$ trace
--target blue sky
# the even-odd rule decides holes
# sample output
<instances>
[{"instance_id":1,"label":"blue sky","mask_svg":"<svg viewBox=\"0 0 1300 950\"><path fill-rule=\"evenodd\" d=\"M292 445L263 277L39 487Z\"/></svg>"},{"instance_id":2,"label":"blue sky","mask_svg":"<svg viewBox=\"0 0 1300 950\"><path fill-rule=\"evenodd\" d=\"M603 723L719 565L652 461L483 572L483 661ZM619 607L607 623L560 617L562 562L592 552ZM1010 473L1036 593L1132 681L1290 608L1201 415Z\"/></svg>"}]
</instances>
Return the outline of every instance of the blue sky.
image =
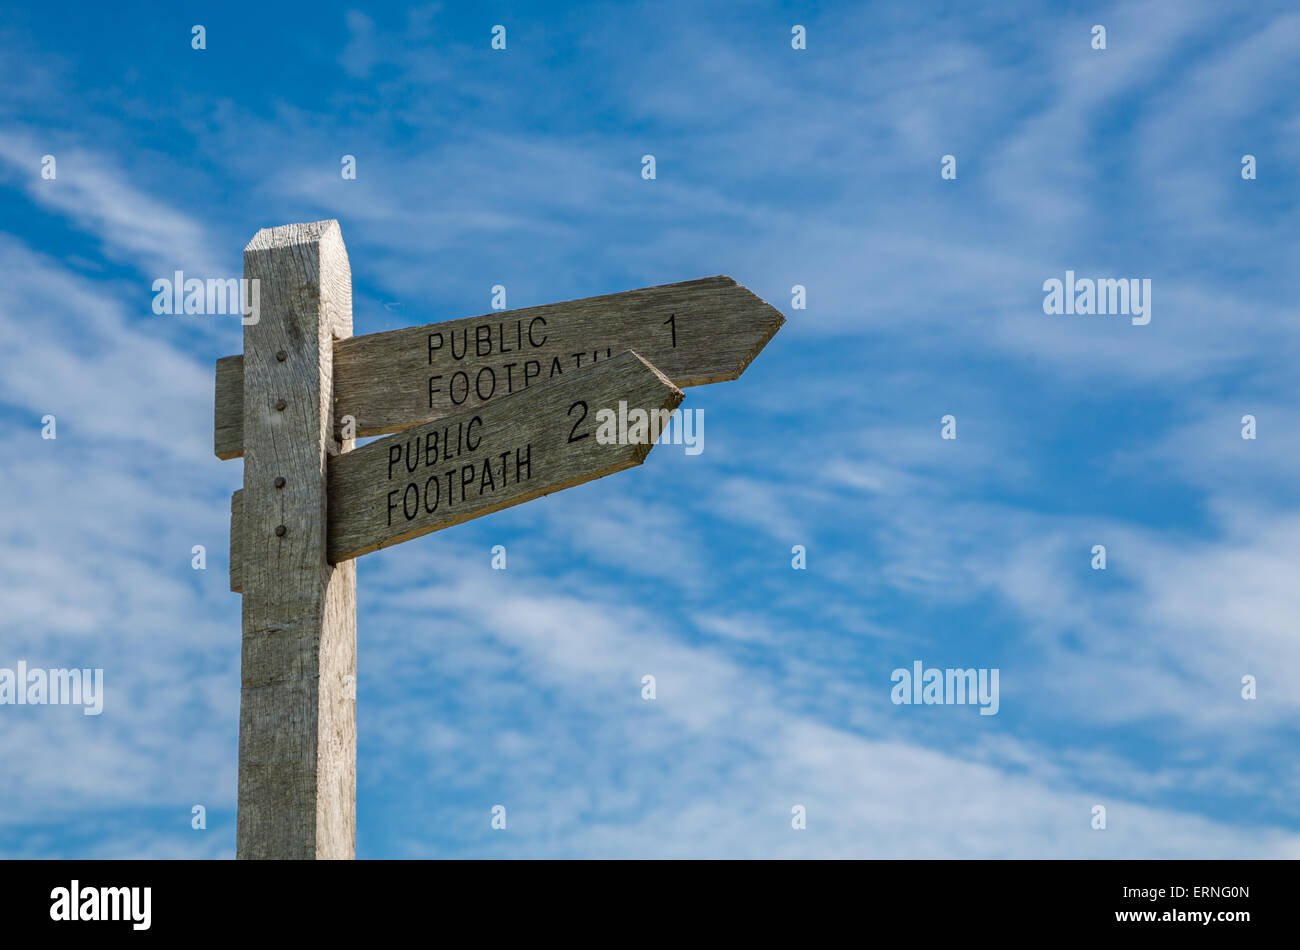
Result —
<instances>
[{"instance_id":1,"label":"blue sky","mask_svg":"<svg viewBox=\"0 0 1300 950\"><path fill-rule=\"evenodd\" d=\"M358 857L1300 857L1300 639L1300 416L1296 413L1300 16L1286 4L953 4L668 4L474 4L363 12L329 4L64 5L6 10L0 29L0 413L9 448L0 455L0 666L103 667L107 699L98 718L67 707L0 706L0 856L233 857L239 694L240 597L227 591L228 504L243 465L212 456L212 362L243 346L237 318L154 316L151 283L173 273L238 277L243 247L259 227L337 217L351 257L357 334L486 312L496 283L518 307L728 273L787 314L789 322L739 381L688 390L683 407L705 411L704 453L661 445L643 466L359 560ZM1152 321L1043 314L1043 282L1065 273L1152 280ZM891 670L925 665L1000 669L1000 710L891 704ZM1107 545L1108 570L1090 569L1092 545ZM190 829L192 805L208 808L208 830ZM494 544L507 546L508 570L490 570ZM208 570L191 570L192 545L208 548ZM942 155L957 157L957 180L940 179ZM807 50L791 49L792 25L807 26ZM794 544L807 547L807 571L790 569ZM206 26L207 49L191 50L191 25ZM1241 179L1242 155L1256 155L1258 179ZM507 26L507 50L489 49L496 23ZM58 439L40 438L44 414L57 416ZM1091 49L1092 25L1107 27L1107 50ZM641 700L642 675L657 677L657 699ZM957 439L939 438L944 414L957 417ZM1258 438L1241 439L1242 415L1257 417ZM508 807L505 832L488 823L495 804ZM357 156L357 180L340 177L344 154ZM793 285L807 287L807 310L791 309ZM57 157L57 179L40 178L43 155ZM807 829L790 828L794 804L807 807ZM1107 829L1089 827L1095 804L1107 807ZM1258 699L1241 698L1245 674L1257 676ZM657 179L640 177L645 153L656 155Z\"/></svg>"}]
</instances>

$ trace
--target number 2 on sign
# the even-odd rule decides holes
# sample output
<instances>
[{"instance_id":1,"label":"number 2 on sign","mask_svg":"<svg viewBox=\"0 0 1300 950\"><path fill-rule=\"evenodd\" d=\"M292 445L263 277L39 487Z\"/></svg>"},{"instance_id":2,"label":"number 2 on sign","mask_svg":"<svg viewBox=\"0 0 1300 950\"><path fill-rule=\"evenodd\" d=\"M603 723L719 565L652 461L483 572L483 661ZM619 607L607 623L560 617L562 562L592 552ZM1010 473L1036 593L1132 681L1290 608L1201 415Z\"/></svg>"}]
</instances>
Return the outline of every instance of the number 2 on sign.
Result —
<instances>
[{"instance_id":1,"label":"number 2 on sign","mask_svg":"<svg viewBox=\"0 0 1300 950\"><path fill-rule=\"evenodd\" d=\"M588 407L586 401L578 401L572 404L567 414L571 416L575 410L581 407L581 414L575 422L568 439L569 443L575 442L586 437L591 433L576 434L578 426L585 420L588 411Z\"/></svg>"}]
</instances>

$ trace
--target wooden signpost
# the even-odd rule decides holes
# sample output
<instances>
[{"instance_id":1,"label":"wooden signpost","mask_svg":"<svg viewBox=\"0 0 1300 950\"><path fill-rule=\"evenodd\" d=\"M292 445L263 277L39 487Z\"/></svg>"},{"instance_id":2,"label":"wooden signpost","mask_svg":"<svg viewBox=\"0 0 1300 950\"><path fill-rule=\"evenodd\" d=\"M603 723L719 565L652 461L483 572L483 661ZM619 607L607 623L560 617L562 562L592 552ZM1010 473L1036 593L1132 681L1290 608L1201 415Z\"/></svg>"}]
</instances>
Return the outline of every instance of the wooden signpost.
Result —
<instances>
[{"instance_id":1,"label":"wooden signpost","mask_svg":"<svg viewBox=\"0 0 1300 950\"><path fill-rule=\"evenodd\" d=\"M717 277L351 338L351 267L335 220L260 230L244 251L245 278L260 281L260 319L244 326L244 354L217 363L214 448L220 458L244 457L244 485L231 502L231 589L243 593L237 856L241 858L352 858L355 851L356 557L642 463L659 428L683 398L680 387L736 378L785 321L779 312L727 277ZM653 421L649 437L630 442L598 429L597 415L623 407L639 408ZM344 416L353 416L356 436L396 433L355 450Z\"/></svg>"}]
</instances>

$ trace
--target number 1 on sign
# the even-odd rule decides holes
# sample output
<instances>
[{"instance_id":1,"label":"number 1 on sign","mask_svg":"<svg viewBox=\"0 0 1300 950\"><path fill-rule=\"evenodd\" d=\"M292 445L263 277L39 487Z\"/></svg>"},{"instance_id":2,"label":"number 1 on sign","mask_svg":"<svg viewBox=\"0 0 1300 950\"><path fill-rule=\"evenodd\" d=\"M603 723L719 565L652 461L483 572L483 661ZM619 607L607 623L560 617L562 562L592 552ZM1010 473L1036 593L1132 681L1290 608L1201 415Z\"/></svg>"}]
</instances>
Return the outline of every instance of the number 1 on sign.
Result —
<instances>
[{"instance_id":1,"label":"number 1 on sign","mask_svg":"<svg viewBox=\"0 0 1300 950\"><path fill-rule=\"evenodd\" d=\"M670 316L668 320L664 322L664 325L669 325L671 330L671 344L672 348L676 347L675 313Z\"/></svg>"}]
</instances>

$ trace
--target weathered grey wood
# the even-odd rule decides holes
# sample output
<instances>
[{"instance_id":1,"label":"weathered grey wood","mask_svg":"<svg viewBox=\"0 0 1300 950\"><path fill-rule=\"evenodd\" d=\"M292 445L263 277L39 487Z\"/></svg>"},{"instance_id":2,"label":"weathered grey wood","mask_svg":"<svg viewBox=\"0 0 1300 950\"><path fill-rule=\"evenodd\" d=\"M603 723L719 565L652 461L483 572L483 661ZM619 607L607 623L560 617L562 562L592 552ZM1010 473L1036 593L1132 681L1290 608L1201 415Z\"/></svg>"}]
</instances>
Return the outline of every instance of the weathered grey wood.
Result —
<instances>
[{"instance_id":1,"label":"weathered grey wood","mask_svg":"<svg viewBox=\"0 0 1300 950\"><path fill-rule=\"evenodd\" d=\"M331 412L334 341L352 334L350 267L337 222L327 221L259 230L244 252L245 278L260 281L261 320L244 329L243 404L244 479L241 524L234 526L243 598L243 623L237 829L238 858L351 858L355 852L355 565L330 566L326 558L328 460L352 445L335 443Z\"/></svg>"},{"instance_id":2,"label":"weathered grey wood","mask_svg":"<svg viewBox=\"0 0 1300 950\"><path fill-rule=\"evenodd\" d=\"M737 378L785 321L781 313L729 277L719 276L367 335L339 342L335 348L335 418L354 417L357 437L384 434L484 404L629 349L637 351L681 388ZM217 453L222 458L237 457L242 450L238 408L219 378L216 403ZM227 357L224 373L239 373L239 357Z\"/></svg>"},{"instance_id":3,"label":"weathered grey wood","mask_svg":"<svg viewBox=\"0 0 1300 950\"><path fill-rule=\"evenodd\" d=\"M229 552L229 569L230 591L238 593L242 593L242 572L241 565L243 556L240 544L240 535L243 517L242 489L234 492L231 497L231 520Z\"/></svg>"},{"instance_id":4,"label":"weathered grey wood","mask_svg":"<svg viewBox=\"0 0 1300 950\"><path fill-rule=\"evenodd\" d=\"M214 411L214 451L218 458L227 459L237 458L243 454L243 355L220 358L216 361Z\"/></svg>"},{"instance_id":5,"label":"weathered grey wood","mask_svg":"<svg viewBox=\"0 0 1300 950\"><path fill-rule=\"evenodd\" d=\"M656 436L684 395L663 373L632 351L625 351L511 395L371 443L335 459L329 470L329 506L328 557L336 563L640 464L652 448L650 440L625 445L602 439L602 435L617 434L616 426L597 432L602 409L618 414L623 402L624 418L638 408L657 421Z\"/></svg>"}]
</instances>

